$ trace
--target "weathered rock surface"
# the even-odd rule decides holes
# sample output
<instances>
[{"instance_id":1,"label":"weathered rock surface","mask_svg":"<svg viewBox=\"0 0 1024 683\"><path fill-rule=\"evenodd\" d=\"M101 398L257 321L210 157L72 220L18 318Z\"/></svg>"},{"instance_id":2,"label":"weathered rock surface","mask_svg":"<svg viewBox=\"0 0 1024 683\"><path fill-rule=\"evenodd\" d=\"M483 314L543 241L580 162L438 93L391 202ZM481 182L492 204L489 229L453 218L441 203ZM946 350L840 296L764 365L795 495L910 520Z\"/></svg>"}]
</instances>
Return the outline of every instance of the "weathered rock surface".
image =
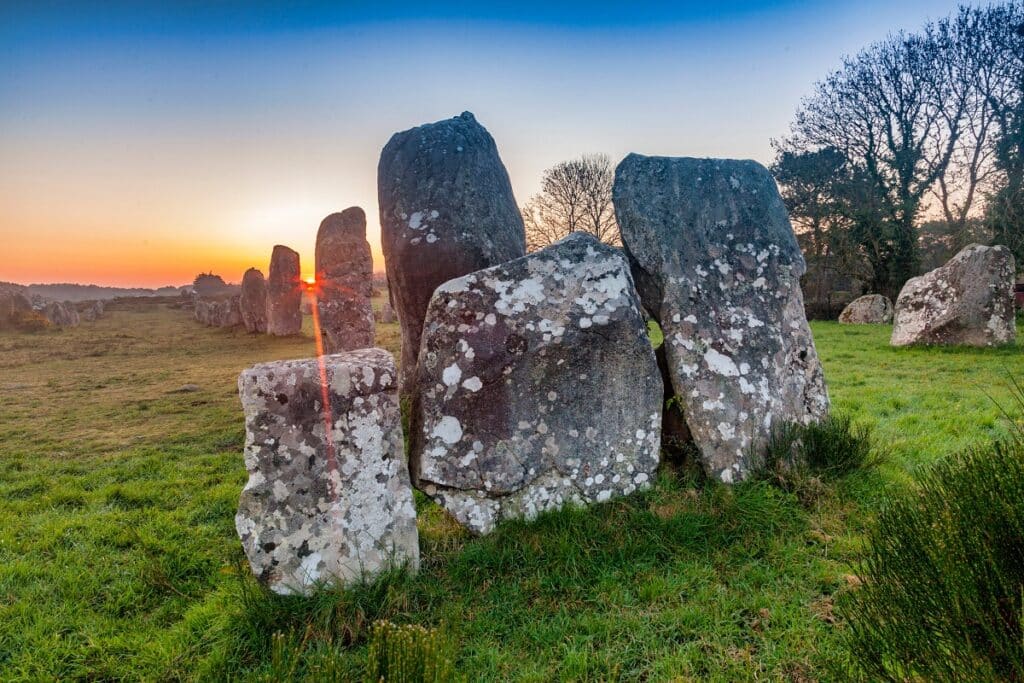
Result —
<instances>
[{"instance_id":1,"label":"weathered rock surface","mask_svg":"<svg viewBox=\"0 0 1024 683\"><path fill-rule=\"evenodd\" d=\"M414 377L424 316L434 288L451 279L525 255L525 228L508 176L492 137L468 111L457 117L396 133L383 149L377 170L382 244L391 296L402 330L401 384L403 395L410 392Z\"/></svg>"},{"instance_id":2,"label":"weathered rock surface","mask_svg":"<svg viewBox=\"0 0 1024 683\"><path fill-rule=\"evenodd\" d=\"M223 300L220 304L217 323L219 327L230 328L240 326L243 324L241 305L241 297L239 293Z\"/></svg>"},{"instance_id":3,"label":"weathered rock surface","mask_svg":"<svg viewBox=\"0 0 1024 683\"><path fill-rule=\"evenodd\" d=\"M372 347L374 343L375 323L371 301L373 266L371 250L366 237L366 219L364 211L358 207L351 207L341 212L329 215L322 222L318 231L315 250L317 297L319 321L324 352L329 353Z\"/></svg>"},{"instance_id":4,"label":"weathered rock surface","mask_svg":"<svg viewBox=\"0 0 1024 683\"><path fill-rule=\"evenodd\" d=\"M475 533L489 533L501 519L526 518L568 504L608 500L650 485L659 461L662 383L626 260L619 251L578 232L545 250L450 281L437 288L426 315L414 398L410 462L417 485Z\"/></svg>"},{"instance_id":5,"label":"weathered rock surface","mask_svg":"<svg viewBox=\"0 0 1024 683\"><path fill-rule=\"evenodd\" d=\"M265 279L261 271L255 268L250 268L244 273L241 288L240 303L242 322L249 333L267 333L267 288Z\"/></svg>"},{"instance_id":6,"label":"weathered rock surface","mask_svg":"<svg viewBox=\"0 0 1024 683\"><path fill-rule=\"evenodd\" d=\"M869 294L857 298L845 307L838 318L838 322L844 324L890 324L893 319L893 306L891 301L883 295L877 294Z\"/></svg>"},{"instance_id":7,"label":"weathered rock surface","mask_svg":"<svg viewBox=\"0 0 1024 683\"><path fill-rule=\"evenodd\" d=\"M31 301L27 294L27 289L14 286L6 287L0 285L0 318L8 318L19 313L31 313L33 310Z\"/></svg>"},{"instance_id":8,"label":"weathered rock surface","mask_svg":"<svg viewBox=\"0 0 1024 683\"><path fill-rule=\"evenodd\" d=\"M916 344L990 346L1012 343L1016 338L1014 296L1015 260L1009 249L1003 246L984 246L975 244L967 246L941 267L906 282L897 299L891 343L894 347Z\"/></svg>"},{"instance_id":9,"label":"weathered rock surface","mask_svg":"<svg viewBox=\"0 0 1024 683\"><path fill-rule=\"evenodd\" d=\"M99 319L104 315L105 309L105 304L103 300L98 300L91 302L87 302L82 305L80 312L81 319L88 322L93 322Z\"/></svg>"},{"instance_id":10,"label":"weathered rock surface","mask_svg":"<svg viewBox=\"0 0 1024 683\"><path fill-rule=\"evenodd\" d=\"M217 307L217 302L212 300L205 299L198 296L193 297L193 315L196 321L208 326L212 326L216 317Z\"/></svg>"},{"instance_id":11,"label":"weathered rock surface","mask_svg":"<svg viewBox=\"0 0 1024 683\"><path fill-rule=\"evenodd\" d=\"M49 301L45 307L43 313L48 321L55 326L64 327L74 327L79 325L81 320L79 314L72 303L65 302Z\"/></svg>"},{"instance_id":12,"label":"weathered rock surface","mask_svg":"<svg viewBox=\"0 0 1024 683\"><path fill-rule=\"evenodd\" d=\"M242 325L241 295L231 295L211 299L195 296L193 306L193 314L195 319L205 325L215 327L231 328Z\"/></svg>"},{"instance_id":13,"label":"weathered rock surface","mask_svg":"<svg viewBox=\"0 0 1024 683\"><path fill-rule=\"evenodd\" d=\"M33 310L31 301L28 296L26 288L12 284L0 283L0 329L20 329L27 325L32 326L44 327L49 324L45 317L37 313Z\"/></svg>"},{"instance_id":14,"label":"weathered rock surface","mask_svg":"<svg viewBox=\"0 0 1024 683\"><path fill-rule=\"evenodd\" d=\"M299 334L301 330L302 318L300 307L302 301L303 291L301 278L299 254L286 246L276 245L273 249L267 284L267 330L270 335L285 336Z\"/></svg>"},{"instance_id":15,"label":"weathered rock surface","mask_svg":"<svg viewBox=\"0 0 1024 683\"><path fill-rule=\"evenodd\" d=\"M406 561L415 571L419 558L415 509L404 456L397 395L396 370L390 354L380 349L368 349L323 357L327 384L322 387L318 359L271 362L244 370L239 379L239 391L246 418L245 462L250 477L241 495L235 526L255 575L278 594L305 593L320 582L350 583Z\"/></svg>"},{"instance_id":16,"label":"weathered rock surface","mask_svg":"<svg viewBox=\"0 0 1024 683\"><path fill-rule=\"evenodd\" d=\"M616 168L613 198L623 241L643 304L664 329L667 370L707 474L727 483L749 476L775 425L788 422L807 423L825 416L829 405L823 374L805 316L799 280L806 268L774 180L765 168L753 161L652 157L630 154Z\"/></svg>"}]
</instances>

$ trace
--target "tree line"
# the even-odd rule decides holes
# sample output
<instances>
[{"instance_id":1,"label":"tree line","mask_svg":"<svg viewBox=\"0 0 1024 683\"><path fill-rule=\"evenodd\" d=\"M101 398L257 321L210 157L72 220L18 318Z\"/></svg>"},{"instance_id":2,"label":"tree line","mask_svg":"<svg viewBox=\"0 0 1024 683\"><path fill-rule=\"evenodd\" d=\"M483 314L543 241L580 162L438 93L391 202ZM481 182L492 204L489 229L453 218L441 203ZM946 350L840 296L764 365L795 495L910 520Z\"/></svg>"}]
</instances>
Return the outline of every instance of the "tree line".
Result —
<instances>
[{"instance_id":1,"label":"tree line","mask_svg":"<svg viewBox=\"0 0 1024 683\"><path fill-rule=\"evenodd\" d=\"M772 168L809 265L804 287L808 303L828 309L861 289L895 298L906 280L940 264L970 242L998 243L1011 247L1019 264L1024 264L1024 9L1019 0L981 7L962 6L949 17L927 23L917 33L897 32L845 59L802 100L788 135L772 142L776 155ZM586 231L611 244L619 243L611 195L614 167L606 155L590 155L561 163L543 172L541 191L522 207L529 249L540 249L576 230Z\"/></svg>"},{"instance_id":2,"label":"tree line","mask_svg":"<svg viewBox=\"0 0 1024 683\"><path fill-rule=\"evenodd\" d=\"M841 66L815 85L813 93L802 101L788 136L773 142L778 155L772 167L810 265L809 298L826 298L846 281L859 280L867 290L895 297L906 280L935 265L924 257L943 245L949 253L975 241L1009 245L1020 263L1024 263L1022 167L1024 144L1024 12L1017 1L982 7L961 7L953 15L927 24L916 33L896 33L843 60Z\"/></svg>"}]
</instances>

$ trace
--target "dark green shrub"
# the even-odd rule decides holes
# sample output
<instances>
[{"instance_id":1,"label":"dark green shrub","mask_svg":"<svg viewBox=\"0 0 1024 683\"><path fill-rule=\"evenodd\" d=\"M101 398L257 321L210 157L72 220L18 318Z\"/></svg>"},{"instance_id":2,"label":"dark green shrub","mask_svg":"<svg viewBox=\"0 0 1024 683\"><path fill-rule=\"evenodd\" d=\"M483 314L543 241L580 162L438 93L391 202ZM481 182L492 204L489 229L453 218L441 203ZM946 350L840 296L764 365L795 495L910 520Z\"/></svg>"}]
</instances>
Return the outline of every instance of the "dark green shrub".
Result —
<instances>
[{"instance_id":1,"label":"dark green shrub","mask_svg":"<svg viewBox=\"0 0 1024 683\"><path fill-rule=\"evenodd\" d=\"M416 625L397 625L387 621L381 621L374 624L368 650L365 683L445 683L456 680L454 672L454 649L449 638L438 629L429 629Z\"/></svg>"},{"instance_id":2,"label":"dark green shrub","mask_svg":"<svg viewBox=\"0 0 1024 683\"><path fill-rule=\"evenodd\" d=\"M873 460L874 446L869 428L853 424L849 416L832 414L820 422L806 425L787 423L776 428L773 432L762 462L760 475L805 500L814 499L823 488L825 480L837 478L870 464Z\"/></svg>"},{"instance_id":3,"label":"dark green shrub","mask_svg":"<svg viewBox=\"0 0 1024 683\"><path fill-rule=\"evenodd\" d=\"M1024 596L1024 440L1001 442L956 456L927 472L911 495L895 500L882 511L868 539L867 558L861 571L863 586L849 594L839 607L848 624L848 642L856 666L871 679L955 681L1024 680L1024 634L1021 627Z\"/></svg>"}]
</instances>

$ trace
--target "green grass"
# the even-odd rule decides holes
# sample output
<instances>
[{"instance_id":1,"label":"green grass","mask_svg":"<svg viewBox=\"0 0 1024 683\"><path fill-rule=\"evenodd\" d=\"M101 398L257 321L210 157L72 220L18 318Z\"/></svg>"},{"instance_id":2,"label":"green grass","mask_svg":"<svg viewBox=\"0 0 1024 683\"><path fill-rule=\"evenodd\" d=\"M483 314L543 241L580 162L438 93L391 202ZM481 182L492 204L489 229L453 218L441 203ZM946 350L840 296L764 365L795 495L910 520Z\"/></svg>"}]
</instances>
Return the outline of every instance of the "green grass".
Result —
<instances>
[{"instance_id":1,"label":"green grass","mask_svg":"<svg viewBox=\"0 0 1024 683\"><path fill-rule=\"evenodd\" d=\"M31 335L0 332L0 680L80 679L189 680L263 677L272 671L273 633L279 630L301 653L296 672L313 671L327 655L343 680L362 676L370 627L375 619L444 627L457 645L458 669L472 680L833 680L844 653L832 603L848 586L862 551L863 533L887 488L904 486L919 466L1007 431L989 395L1009 405L1008 375L1024 376L1024 362L1017 348L998 350L890 349L887 328L812 324L836 409L873 428L888 456L880 466L845 477L809 506L763 481L730 488L700 483L666 467L651 491L591 508L547 515L532 524L510 524L487 538L470 539L435 506L418 495L423 567L418 577L397 573L353 591L290 599L265 594L249 578L232 522L245 474L241 454L244 432L235 383L239 370L257 361L313 355L312 336L276 339L201 327L185 313L150 304L121 303L103 320L71 330ZM381 344L397 351L397 325L379 326ZM174 392L190 382L200 386L195 393Z\"/></svg>"}]
</instances>

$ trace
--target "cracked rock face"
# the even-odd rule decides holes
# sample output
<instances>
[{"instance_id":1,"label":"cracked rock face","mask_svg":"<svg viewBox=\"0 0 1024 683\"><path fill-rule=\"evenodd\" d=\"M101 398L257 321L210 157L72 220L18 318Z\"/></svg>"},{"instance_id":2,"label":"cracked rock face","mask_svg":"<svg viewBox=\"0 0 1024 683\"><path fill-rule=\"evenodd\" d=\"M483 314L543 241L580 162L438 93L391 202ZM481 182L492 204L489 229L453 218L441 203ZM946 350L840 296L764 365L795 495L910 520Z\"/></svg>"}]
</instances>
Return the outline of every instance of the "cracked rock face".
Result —
<instances>
[{"instance_id":1,"label":"cracked rock face","mask_svg":"<svg viewBox=\"0 0 1024 683\"><path fill-rule=\"evenodd\" d=\"M308 593L317 583L335 583L346 585L406 562L415 571L419 561L418 537L412 492L404 459L394 361L383 349L367 349L323 357L327 388L322 387L318 359L276 362L257 365L241 373L238 384L246 421L245 463L250 477L240 497L236 527L255 576L279 594Z\"/></svg>"},{"instance_id":2,"label":"cracked rock face","mask_svg":"<svg viewBox=\"0 0 1024 683\"><path fill-rule=\"evenodd\" d=\"M860 296L845 307L838 318L838 322L844 324L890 324L893 320L893 308L892 303L885 295L875 294Z\"/></svg>"},{"instance_id":3,"label":"cracked rock face","mask_svg":"<svg viewBox=\"0 0 1024 683\"><path fill-rule=\"evenodd\" d=\"M372 347L374 343L375 325L373 310L371 303L373 262L370 246L366 238L366 216L360 207L351 207L340 213L332 214L322 221L317 236L315 252L318 314L324 353L331 353Z\"/></svg>"},{"instance_id":4,"label":"cracked rock face","mask_svg":"<svg viewBox=\"0 0 1024 683\"><path fill-rule=\"evenodd\" d=\"M245 273L242 280L240 300L240 305L242 322L249 333L267 333L267 288L265 279L261 271L255 268L250 268Z\"/></svg>"},{"instance_id":5,"label":"cracked rock face","mask_svg":"<svg viewBox=\"0 0 1024 683\"><path fill-rule=\"evenodd\" d=\"M746 478L762 453L774 425L787 422L805 423L825 417L829 403L822 370L805 316L799 280L806 268L774 180L764 167L752 161L656 157L629 154L616 169L613 199L624 245L643 304L664 329L666 368L706 473L728 484Z\"/></svg>"},{"instance_id":6,"label":"cracked rock face","mask_svg":"<svg viewBox=\"0 0 1024 683\"><path fill-rule=\"evenodd\" d=\"M300 307L302 302L302 290L299 254L286 246L277 245L273 248L267 284L267 330L269 334L280 336L294 335L301 333L302 315Z\"/></svg>"},{"instance_id":7,"label":"cracked rock face","mask_svg":"<svg viewBox=\"0 0 1024 683\"><path fill-rule=\"evenodd\" d=\"M537 513L566 505L605 501L651 485L659 460L662 384L628 265L619 251L577 232L543 251L446 282L437 288L426 315L412 416L410 462L418 485L474 533L486 534L503 518L533 518Z\"/></svg>"},{"instance_id":8,"label":"cracked rock face","mask_svg":"<svg viewBox=\"0 0 1024 683\"><path fill-rule=\"evenodd\" d=\"M1016 337L1014 299L1015 260L1009 249L1003 246L984 246L975 244L967 246L941 267L906 282L897 300L891 344L896 347L917 344L991 346L1013 343Z\"/></svg>"},{"instance_id":9,"label":"cracked rock face","mask_svg":"<svg viewBox=\"0 0 1024 683\"><path fill-rule=\"evenodd\" d=\"M493 138L468 111L457 117L396 133L383 149L378 168L378 189L383 250L392 302L400 322L402 337L401 382L403 395L411 393L424 317L434 288L448 280L525 255L525 227Z\"/></svg>"}]
</instances>

